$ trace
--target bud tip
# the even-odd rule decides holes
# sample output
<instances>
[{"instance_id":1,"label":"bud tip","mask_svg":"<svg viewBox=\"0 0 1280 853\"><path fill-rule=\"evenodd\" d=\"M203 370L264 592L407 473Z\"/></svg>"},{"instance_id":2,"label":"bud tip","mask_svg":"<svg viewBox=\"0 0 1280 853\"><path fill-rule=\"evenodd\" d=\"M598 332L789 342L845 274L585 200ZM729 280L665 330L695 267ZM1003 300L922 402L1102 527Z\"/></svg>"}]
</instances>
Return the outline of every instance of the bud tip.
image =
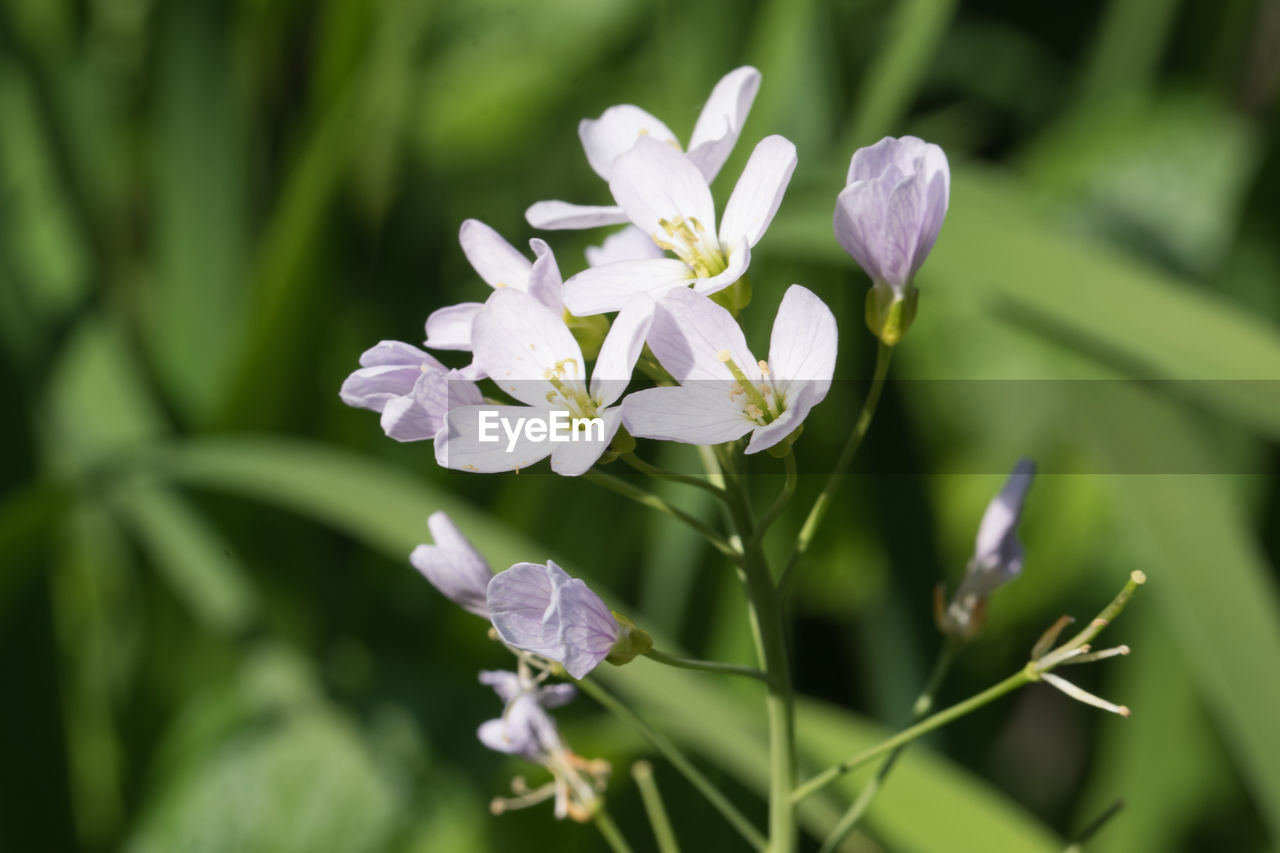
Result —
<instances>
[{"instance_id":1,"label":"bud tip","mask_svg":"<svg viewBox=\"0 0 1280 853\"><path fill-rule=\"evenodd\" d=\"M1136 570L1131 573L1131 580L1136 584L1144 584L1146 581L1146 577L1145 573L1139 570Z\"/></svg>"}]
</instances>

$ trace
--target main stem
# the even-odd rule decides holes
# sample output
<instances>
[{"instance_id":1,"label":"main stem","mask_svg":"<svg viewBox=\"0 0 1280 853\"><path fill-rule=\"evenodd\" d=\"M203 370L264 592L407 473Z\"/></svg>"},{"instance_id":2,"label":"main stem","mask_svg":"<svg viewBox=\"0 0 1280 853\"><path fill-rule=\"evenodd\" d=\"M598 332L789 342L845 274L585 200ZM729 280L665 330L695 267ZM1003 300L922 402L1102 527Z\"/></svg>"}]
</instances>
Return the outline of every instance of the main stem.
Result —
<instances>
[{"instance_id":1,"label":"main stem","mask_svg":"<svg viewBox=\"0 0 1280 853\"><path fill-rule=\"evenodd\" d=\"M770 748L769 839L768 850L772 853L790 853L796 846L796 825L791 793L795 786L797 771L794 731L794 701L781 604L762 544L756 536L747 486L740 477L726 470L731 518L744 549L742 567L767 692L766 699ZM727 469L733 460L722 457L722 463Z\"/></svg>"}]
</instances>

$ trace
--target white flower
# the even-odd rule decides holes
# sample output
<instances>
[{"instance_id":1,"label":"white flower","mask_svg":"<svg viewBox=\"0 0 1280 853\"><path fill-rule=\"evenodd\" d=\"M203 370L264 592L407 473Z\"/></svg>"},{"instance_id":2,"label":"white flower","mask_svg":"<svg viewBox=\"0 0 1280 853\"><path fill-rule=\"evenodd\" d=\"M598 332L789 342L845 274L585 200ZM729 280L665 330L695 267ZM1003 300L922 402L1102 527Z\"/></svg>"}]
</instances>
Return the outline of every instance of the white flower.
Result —
<instances>
[{"instance_id":1,"label":"white flower","mask_svg":"<svg viewBox=\"0 0 1280 853\"><path fill-rule=\"evenodd\" d=\"M475 219L468 219L460 227L459 240L468 261L483 280L494 290L508 288L527 293L554 312L562 312L561 277L554 255L544 241L535 238L529 242L536 259L532 263L489 226ZM433 349L470 351L471 347L471 325L483 304L478 302L466 302L438 309L429 316L426 322L426 346Z\"/></svg>"},{"instance_id":2,"label":"white flower","mask_svg":"<svg viewBox=\"0 0 1280 853\"><path fill-rule=\"evenodd\" d=\"M589 266L594 267L622 261L663 258L664 252L653 240L650 236L633 225L628 225L606 238L600 246L588 246L584 252Z\"/></svg>"},{"instance_id":3,"label":"white flower","mask_svg":"<svg viewBox=\"0 0 1280 853\"><path fill-rule=\"evenodd\" d=\"M489 616L486 602L488 585L493 575L487 562L444 512L434 512L427 521L435 544L417 546L410 556L410 562L427 580L449 599L470 612L485 618Z\"/></svg>"},{"instance_id":4,"label":"white flower","mask_svg":"<svg viewBox=\"0 0 1280 853\"><path fill-rule=\"evenodd\" d=\"M684 289L674 291L658 304L647 342L660 363L681 385L642 390L629 395L623 405L623 420L632 435L697 444L717 444L753 434L745 453L753 453L777 445L800 426L810 409L825 398L833 375L837 348L837 330L834 315L816 295L798 284L786 291L773 325L768 362L758 362L747 347L743 333L728 311L704 296Z\"/></svg>"},{"instance_id":5,"label":"white flower","mask_svg":"<svg viewBox=\"0 0 1280 853\"><path fill-rule=\"evenodd\" d=\"M508 289L495 292L476 316L473 327L475 363L505 391L525 405L471 405L451 409L435 443L437 461L444 467L481 473L523 469L550 455L552 471L570 477L586 472L606 449L621 423L620 410L611 407L625 391L652 319L652 303L641 295L630 301L615 319L601 347L588 386L582 351L563 318L523 292ZM552 424L555 412L567 412L570 419L600 419L604 428L580 434L571 441L535 440L526 430L508 440L485 441L486 425L528 423L530 418Z\"/></svg>"},{"instance_id":6,"label":"white flower","mask_svg":"<svg viewBox=\"0 0 1280 853\"><path fill-rule=\"evenodd\" d=\"M709 183L714 179L735 145L760 85L760 74L755 68L744 66L730 72L716 84L698 119L687 152ZM597 120L584 119L579 126L579 135L591 167L606 181L611 180L613 166L617 158L631 149L640 138L654 139L679 149L679 142L672 131L660 120L636 106L620 105L608 109ZM581 229L627 222L627 216L620 207L612 206L583 206L560 201L537 202L527 210L526 219L532 227L543 229Z\"/></svg>"},{"instance_id":7,"label":"white flower","mask_svg":"<svg viewBox=\"0 0 1280 853\"><path fill-rule=\"evenodd\" d=\"M563 292L565 304L573 314L583 316L615 311L634 293L645 293L656 300L675 288L691 285L698 293L713 293L734 284L748 269L751 248L761 239L777 210L796 164L795 145L780 136L769 136L756 146L728 201L718 227L713 199L705 177L690 157L655 139L641 139L614 162L610 182L612 194L633 224L652 237L656 245L676 255L672 258L626 260L592 267L566 281Z\"/></svg>"}]
</instances>

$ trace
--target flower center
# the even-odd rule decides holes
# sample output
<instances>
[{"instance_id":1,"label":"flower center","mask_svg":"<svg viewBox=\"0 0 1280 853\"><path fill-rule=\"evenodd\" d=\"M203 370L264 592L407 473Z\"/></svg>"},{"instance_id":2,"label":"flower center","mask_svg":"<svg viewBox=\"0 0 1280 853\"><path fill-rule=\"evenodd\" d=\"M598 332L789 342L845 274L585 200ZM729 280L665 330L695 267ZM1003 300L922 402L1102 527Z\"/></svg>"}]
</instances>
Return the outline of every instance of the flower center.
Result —
<instances>
[{"instance_id":1,"label":"flower center","mask_svg":"<svg viewBox=\"0 0 1280 853\"><path fill-rule=\"evenodd\" d=\"M741 369L733 360L727 350L721 350L716 356L729 370L736 381L729 391L730 397L741 404L747 418L762 426L772 422L785 411L785 400L778 395L772 383L767 381L754 385ZM759 366L763 374L768 377L770 372L766 361L760 361Z\"/></svg>"},{"instance_id":2,"label":"flower center","mask_svg":"<svg viewBox=\"0 0 1280 853\"><path fill-rule=\"evenodd\" d=\"M660 219L661 232L654 232L651 236L658 247L675 254L700 278L710 278L724 271L728 265L728 260L718 241L696 217L677 217L672 220Z\"/></svg>"},{"instance_id":3,"label":"flower center","mask_svg":"<svg viewBox=\"0 0 1280 853\"><path fill-rule=\"evenodd\" d=\"M553 390L547 392L546 397L548 403L554 404L559 400L568 410L573 417L582 418L595 418L597 411L597 403L590 395L576 377L578 366L576 359L569 358L559 361L551 368L544 370L543 376L552 386ZM571 364L573 368L572 373L568 370Z\"/></svg>"}]
</instances>

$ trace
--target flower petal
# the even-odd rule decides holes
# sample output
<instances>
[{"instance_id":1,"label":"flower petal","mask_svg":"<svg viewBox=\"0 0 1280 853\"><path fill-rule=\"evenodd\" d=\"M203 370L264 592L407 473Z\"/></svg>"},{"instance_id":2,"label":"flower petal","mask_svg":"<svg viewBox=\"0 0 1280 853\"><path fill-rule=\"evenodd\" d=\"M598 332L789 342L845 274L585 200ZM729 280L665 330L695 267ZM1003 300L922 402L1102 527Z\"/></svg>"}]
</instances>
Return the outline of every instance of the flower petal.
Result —
<instances>
[{"instance_id":1,"label":"flower petal","mask_svg":"<svg viewBox=\"0 0 1280 853\"><path fill-rule=\"evenodd\" d=\"M476 364L505 391L528 405L546 408L546 394L554 389L546 378L548 371L558 371L567 386L579 388L585 392L585 366L580 347L561 317L527 294L511 289L495 291L475 319L472 332Z\"/></svg>"},{"instance_id":2,"label":"flower petal","mask_svg":"<svg viewBox=\"0 0 1280 853\"><path fill-rule=\"evenodd\" d=\"M850 184L838 195L833 224L838 242L873 281L885 282L900 290L906 281L890 278L901 265L894 262L894 251L890 233L888 210L888 189L878 181L866 181Z\"/></svg>"},{"instance_id":3,"label":"flower petal","mask_svg":"<svg viewBox=\"0 0 1280 853\"><path fill-rule=\"evenodd\" d=\"M628 225L606 238L600 246L588 246L585 251L586 258L589 265L594 267L622 261L656 259L664 256L663 250L657 246L651 237L633 225Z\"/></svg>"},{"instance_id":4,"label":"flower petal","mask_svg":"<svg viewBox=\"0 0 1280 853\"><path fill-rule=\"evenodd\" d=\"M580 317L620 310L630 298L638 294L644 294L656 301L672 290L690 284L694 277L688 266L673 257L656 259L623 261L589 268L572 277L565 283L563 293L565 305L572 314Z\"/></svg>"},{"instance_id":5,"label":"flower petal","mask_svg":"<svg viewBox=\"0 0 1280 853\"><path fill-rule=\"evenodd\" d=\"M487 721L478 728L477 736L486 747L507 754L517 755L536 762L544 760L547 755L562 748L554 722L532 695L526 693L518 696L508 704L502 717Z\"/></svg>"},{"instance_id":6,"label":"flower petal","mask_svg":"<svg viewBox=\"0 0 1280 853\"><path fill-rule=\"evenodd\" d=\"M475 219L468 219L460 226L459 241L469 262L484 281L494 288L511 287L523 290L527 289L531 262L489 226Z\"/></svg>"},{"instance_id":7,"label":"flower petal","mask_svg":"<svg viewBox=\"0 0 1280 853\"><path fill-rule=\"evenodd\" d=\"M435 512L427 520L435 545L420 545L410 554L410 562L434 586L449 599L471 612L487 618L487 586L492 577L492 573L486 561L443 512Z\"/></svg>"},{"instance_id":8,"label":"flower petal","mask_svg":"<svg viewBox=\"0 0 1280 853\"><path fill-rule=\"evenodd\" d=\"M592 169L606 181L610 180L612 167L618 157L632 148L640 138L653 138L665 143L678 143L675 136L665 124L644 110L632 105L620 105L609 108L597 120L585 119L579 123L579 136Z\"/></svg>"},{"instance_id":9,"label":"flower petal","mask_svg":"<svg viewBox=\"0 0 1280 853\"><path fill-rule=\"evenodd\" d=\"M655 304L647 295L639 294L631 297L614 320L603 342L591 375L590 393L600 406L608 406L618 399L630 382L634 368L653 320Z\"/></svg>"},{"instance_id":10,"label":"flower petal","mask_svg":"<svg viewBox=\"0 0 1280 853\"><path fill-rule=\"evenodd\" d=\"M500 637L511 646L560 662L571 676L580 680L607 656L619 632L619 625L607 607L581 580L572 578L552 561L545 564L519 563L498 574L489 582L487 598L491 620Z\"/></svg>"},{"instance_id":11,"label":"flower petal","mask_svg":"<svg viewBox=\"0 0 1280 853\"><path fill-rule=\"evenodd\" d=\"M691 160L671 145L651 138L640 138L632 148L615 160L609 182L614 198L634 224L650 235L663 233L659 220L696 219L705 229L713 229L715 221L714 203L705 177Z\"/></svg>"},{"instance_id":12,"label":"flower petal","mask_svg":"<svg viewBox=\"0 0 1280 853\"><path fill-rule=\"evenodd\" d=\"M456 350L469 351L471 347L471 325L477 313L483 307L481 303L467 302L441 308L431 313L426 320L425 328L426 336L425 346L439 350Z\"/></svg>"},{"instance_id":13,"label":"flower petal","mask_svg":"<svg viewBox=\"0 0 1280 853\"><path fill-rule=\"evenodd\" d=\"M543 230L574 230L621 224L628 222L626 214L618 206L601 206L581 205L555 200L535 202L526 211L525 217L530 226Z\"/></svg>"},{"instance_id":14,"label":"flower petal","mask_svg":"<svg viewBox=\"0 0 1280 853\"><path fill-rule=\"evenodd\" d=\"M450 410L446 416L443 428L436 434L434 447L436 460L441 467L478 473L490 473L525 469L550 455L554 445L545 440L537 441L529 439L524 428L527 418L549 419L545 403L543 408L484 404L458 407Z\"/></svg>"},{"instance_id":15,"label":"flower petal","mask_svg":"<svg viewBox=\"0 0 1280 853\"><path fill-rule=\"evenodd\" d=\"M361 354L359 361L361 367L348 376L340 390L340 398L348 405L380 412L391 397L409 394L423 370L443 371L444 367L431 355L407 343L396 341L383 341Z\"/></svg>"},{"instance_id":16,"label":"flower petal","mask_svg":"<svg viewBox=\"0 0 1280 853\"><path fill-rule=\"evenodd\" d=\"M732 380L732 374L720 358L726 352L750 380L760 381L763 377L756 360L747 347L742 331L730 313L707 297L687 289L672 290L657 305L647 342L661 364L677 381L718 380Z\"/></svg>"},{"instance_id":17,"label":"flower petal","mask_svg":"<svg viewBox=\"0 0 1280 853\"><path fill-rule=\"evenodd\" d=\"M736 440L757 426L745 416L742 405L731 395L736 382L723 380L699 380L679 387L661 387L642 390L628 395L621 404L624 423L631 434L640 437L694 444L711 445Z\"/></svg>"},{"instance_id":18,"label":"flower petal","mask_svg":"<svg viewBox=\"0 0 1280 853\"><path fill-rule=\"evenodd\" d=\"M752 246L759 242L777 211L796 165L797 159L795 146L781 135L768 136L757 144L734 189L725 209L719 230L719 240L724 247L734 245L744 238Z\"/></svg>"},{"instance_id":19,"label":"flower petal","mask_svg":"<svg viewBox=\"0 0 1280 853\"><path fill-rule=\"evenodd\" d=\"M563 281L554 254L548 244L539 238L530 239L530 245L536 257L529 276L527 292L554 313L561 314L564 310L562 295Z\"/></svg>"},{"instance_id":20,"label":"flower petal","mask_svg":"<svg viewBox=\"0 0 1280 853\"><path fill-rule=\"evenodd\" d=\"M709 183L714 179L735 145L759 88L761 76L759 71L748 65L729 72L714 87L697 120L689 143L689 156L699 166Z\"/></svg>"},{"instance_id":21,"label":"flower petal","mask_svg":"<svg viewBox=\"0 0 1280 853\"><path fill-rule=\"evenodd\" d=\"M606 410L600 410L597 416L603 423L603 429L590 425L573 440L555 443L551 453L551 467L554 472L563 476L579 476L587 471L607 449L621 424L621 412L617 407Z\"/></svg>"},{"instance_id":22,"label":"flower petal","mask_svg":"<svg viewBox=\"0 0 1280 853\"><path fill-rule=\"evenodd\" d=\"M836 319L827 305L811 291L801 285L793 284L787 290L781 303L772 328L768 362L774 385L787 401L788 409L802 385L813 406L824 399L829 388L836 362L838 335Z\"/></svg>"}]
</instances>

